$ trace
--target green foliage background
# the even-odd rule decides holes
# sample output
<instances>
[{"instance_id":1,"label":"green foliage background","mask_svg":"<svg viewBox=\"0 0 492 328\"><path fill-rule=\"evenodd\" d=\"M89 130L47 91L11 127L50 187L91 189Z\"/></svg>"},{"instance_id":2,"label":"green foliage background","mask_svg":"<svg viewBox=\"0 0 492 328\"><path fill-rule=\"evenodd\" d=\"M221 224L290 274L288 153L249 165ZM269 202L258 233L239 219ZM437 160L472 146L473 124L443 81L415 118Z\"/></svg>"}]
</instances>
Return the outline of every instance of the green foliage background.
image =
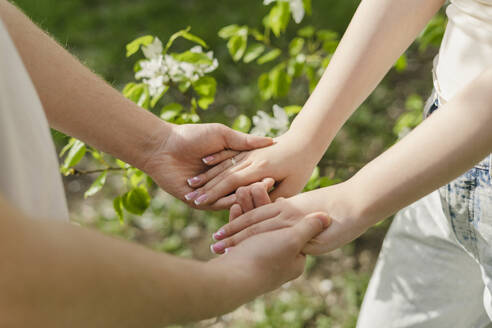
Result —
<instances>
[{"instance_id":1,"label":"green foliage background","mask_svg":"<svg viewBox=\"0 0 492 328\"><path fill-rule=\"evenodd\" d=\"M235 118L242 114L251 117L259 110L269 111L276 102L282 106L303 104L309 95L309 82L305 79L292 84L290 91L274 100L262 96L258 89L257 78L275 67L278 62L260 65L235 62L228 53L227 41L218 36L218 31L225 26L235 24L259 28L263 17L268 14L272 6L264 6L260 0L209 1L191 0L63 0L15 0L16 4L83 62L121 91L126 83L134 80L133 65L135 61L126 58L125 47L128 42L143 35L156 35L164 42L175 32L191 25L192 32L207 42L220 64L218 69L211 74L217 81L217 95L215 101L207 111L200 111L202 122L220 122L231 126ZM387 222L372 229L361 238L339 250L316 259L310 258L307 273L288 287L256 300L225 317L191 325L197 327L354 327L362 297L388 224ZM432 84L430 72L432 59L441 36L444 20L438 16L417 44L412 46L376 90L353 116L338 135L321 162L317 174L331 180L348 178L362 166L396 141L398 136L419 123L424 99L430 94ZM120 194L121 182L110 174L105 174L96 181L107 185L101 192L85 201L83 195L98 176L68 176L65 180L72 220L78 223L94 227L104 232L144 244L157 250L200 259L209 259L210 233L224 222L227 213L211 213L195 211L155 188L151 190L152 198L144 215L130 215L124 224L120 224L113 208L113 199ZM317 30L330 30L342 35L360 1L354 0L312 0L312 15L305 17L300 26L291 22L275 42L276 47L287 49L300 28L311 25ZM79 164L86 169L98 168L94 160L85 157ZM60 149L68 142L68 138L58 133L53 134ZM188 49L190 44L179 39L174 46L179 52ZM169 96L179 103L184 101L180 93L170 91ZM307 187L314 188L319 187L320 182L313 180Z\"/></svg>"}]
</instances>

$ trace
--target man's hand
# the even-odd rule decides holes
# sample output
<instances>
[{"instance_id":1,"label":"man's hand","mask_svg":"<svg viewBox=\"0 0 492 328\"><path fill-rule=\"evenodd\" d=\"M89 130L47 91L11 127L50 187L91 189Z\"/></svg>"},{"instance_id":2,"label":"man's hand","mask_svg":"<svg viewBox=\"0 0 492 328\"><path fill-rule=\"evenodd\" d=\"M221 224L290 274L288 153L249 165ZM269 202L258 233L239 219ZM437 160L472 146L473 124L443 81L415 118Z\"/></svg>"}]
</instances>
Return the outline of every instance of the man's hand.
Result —
<instances>
[{"instance_id":1,"label":"man's hand","mask_svg":"<svg viewBox=\"0 0 492 328\"><path fill-rule=\"evenodd\" d=\"M243 241L238 245L228 250L226 254L209 262L221 272L228 272L224 281L228 281L244 290L248 290L257 295L273 290L286 282L298 277L303 271L305 263L305 256L301 252L306 244L330 225L330 220L325 213L319 212L310 214L304 217L299 217L296 224L286 228L259 234Z\"/></svg>"},{"instance_id":2,"label":"man's hand","mask_svg":"<svg viewBox=\"0 0 492 328\"><path fill-rule=\"evenodd\" d=\"M152 177L160 187L176 197L184 201L192 199L201 199L205 202L204 196L193 197L193 190L189 185L187 178L197 176L206 170L207 166L225 161L238 154L238 151L245 151L268 146L273 143L272 139L254 136L235 131L220 124L196 124L194 125L186 125L172 126L170 133L168 125L163 128L162 138L143 165L142 170ZM234 194L215 202L207 202L207 206L200 206L201 209L212 209L216 210L229 208L235 201ZM192 206L196 207L195 203L189 202Z\"/></svg>"}]
</instances>

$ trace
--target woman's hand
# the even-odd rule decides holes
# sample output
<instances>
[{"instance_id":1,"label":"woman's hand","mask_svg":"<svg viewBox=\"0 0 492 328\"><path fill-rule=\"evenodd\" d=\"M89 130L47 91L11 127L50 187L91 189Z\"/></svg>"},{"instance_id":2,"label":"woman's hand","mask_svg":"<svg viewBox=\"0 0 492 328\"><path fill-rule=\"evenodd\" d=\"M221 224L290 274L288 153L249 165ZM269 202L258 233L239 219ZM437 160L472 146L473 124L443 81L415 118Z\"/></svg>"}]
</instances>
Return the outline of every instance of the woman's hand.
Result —
<instances>
[{"instance_id":1,"label":"woman's hand","mask_svg":"<svg viewBox=\"0 0 492 328\"><path fill-rule=\"evenodd\" d=\"M214 253L221 253L256 234L285 228L294 225L302 218L314 212L323 212L328 214L331 219L330 229L326 230L308 243L303 249L303 253L316 255L333 250L353 240L366 231L369 227L357 206L356 200L352 201L352 186L346 182L337 185L305 193L286 199L281 198L272 203L260 207L241 215L243 211L240 205L236 204L231 207L231 221L214 234L214 239L219 240L211 248ZM256 189L254 193L250 190L252 198L256 198L252 203L261 202L266 203L268 196L265 187Z\"/></svg>"},{"instance_id":2,"label":"woman's hand","mask_svg":"<svg viewBox=\"0 0 492 328\"><path fill-rule=\"evenodd\" d=\"M230 159L226 160L210 169L205 173L192 177L188 181L190 186L197 189L187 195L187 199L200 207L216 203L224 204L222 198L232 193L241 186L246 186L268 177L272 178L278 183L275 189L270 195L273 199L295 195L303 189L321 155L319 152L310 150L308 141L291 132L289 132L275 139L274 145L266 148L241 153Z\"/></svg>"},{"instance_id":3,"label":"woman's hand","mask_svg":"<svg viewBox=\"0 0 492 328\"><path fill-rule=\"evenodd\" d=\"M305 263L305 256L300 252L310 240L319 234L331 224L327 215L323 213L313 213L299 218L295 225L273 231L258 234L242 242L235 247L228 250L226 254L207 263L217 272L216 276L226 276L223 278L224 290L228 287L227 282L234 286L230 290L240 289L239 293L247 293L255 296L272 290L278 287L282 284L299 276L303 271Z\"/></svg>"},{"instance_id":4,"label":"woman's hand","mask_svg":"<svg viewBox=\"0 0 492 328\"><path fill-rule=\"evenodd\" d=\"M197 175L206 170L207 166L202 158L208 158L207 165L219 163L235 155L240 151L245 151L268 146L273 143L271 138L258 137L238 132L219 124L195 124L193 125L173 125L170 130L169 125L163 125L162 137L156 148L149 156L142 168L143 171L150 175L161 188L183 201L187 201L186 195L194 190L187 184L187 177ZM200 206L201 209L227 209L234 203L235 196L231 195L218 202L208 202L206 206ZM215 154L212 160L209 154ZM191 201L190 205L194 205Z\"/></svg>"}]
</instances>

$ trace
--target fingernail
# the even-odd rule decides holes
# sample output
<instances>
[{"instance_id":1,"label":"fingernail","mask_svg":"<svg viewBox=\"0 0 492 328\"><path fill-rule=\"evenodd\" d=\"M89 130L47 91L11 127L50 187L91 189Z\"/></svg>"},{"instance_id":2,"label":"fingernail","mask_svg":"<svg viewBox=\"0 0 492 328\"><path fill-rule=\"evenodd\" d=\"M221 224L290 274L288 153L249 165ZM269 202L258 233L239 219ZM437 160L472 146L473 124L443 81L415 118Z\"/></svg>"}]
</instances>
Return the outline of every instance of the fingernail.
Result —
<instances>
[{"instance_id":1,"label":"fingernail","mask_svg":"<svg viewBox=\"0 0 492 328\"><path fill-rule=\"evenodd\" d=\"M192 186L200 182L201 180L201 178L199 177L195 177L187 179L187 181L188 185Z\"/></svg>"},{"instance_id":2,"label":"fingernail","mask_svg":"<svg viewBox=\"0 0 492 328\"><path fill-rule=\"evenodd\" d=\"M187 201L188 199L188 201L192 200L198 195L198 191L195 191L191 192L187 194L184 196Z\"/></svg>"},{"instance_id":3,"label":"fingernail","mask_svg":"<svg viewBox=\"0 0 492 328\"><path fill-rule=\"evenodd\" d=\"M207 200L208 196L205 194L202 195L198 197L198 198L194 200L194 202L196 205L200 205L202 203Z\"/></svg>"},{"instance_id":4,"label":"fingernail","mask_svg":"<svg viewBox=\"0 0 492 328\"><path fill-rule=\"evenodd\" d=\"M211 246L211 251L216 254L218 254L224 250L225 248L225 243L223 241L219 241L219 242L212 245Z\"/></svg>"},{"instance_id":5,"label":"fingernail","mask_svg":"<svg viewBox=\"0 0 492 328\"><path fill-rule=\"evenodd\" d=\"M210 249L211 253L216 254L213 247L215 245L211 244L213 245L210 245Z\"/></svg>"},{"instance_id":6,"label":"fingernail","mask_svg":"<svg viewBox=\"0 0 492 328\"><path fill-rule=\"evenodd\" d=\"M202 158L202 161L206 164L207 164L213 161L214 160L214 156L208 156L204 158Z\"/></svg>"},{"instance_id":7,"label":"fingernail","mask_svg":"<svg viewBox=\"0 0 492 328\"><path fill-rule=\"evenodd\" d=\"M217 241L218 240L222 239L225 235L225 233L226 233L224 229L221 229L219 230L215 233L213 235L213 239Z\"/></svg>"}]
</instances>

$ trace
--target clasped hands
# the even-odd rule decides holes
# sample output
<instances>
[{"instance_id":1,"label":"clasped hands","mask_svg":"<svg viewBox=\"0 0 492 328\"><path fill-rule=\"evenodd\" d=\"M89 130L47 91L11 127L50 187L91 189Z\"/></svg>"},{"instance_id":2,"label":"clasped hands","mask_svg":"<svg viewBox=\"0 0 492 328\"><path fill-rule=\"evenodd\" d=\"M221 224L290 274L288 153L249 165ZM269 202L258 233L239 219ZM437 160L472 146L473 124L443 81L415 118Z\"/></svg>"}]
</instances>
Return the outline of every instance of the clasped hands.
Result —
<instances>
[{"instance_id":1,"label":"clasped hands","mask_svg":"<svg viewBox=\"0 0 492 328\"><path fill-rule=\"evenodd\" d=\"M226 149L201 158L209 169L202 173L188 178L187 183L192 190L184 195L184 200L193 207L204 209L219 209L230 208L230 222L214 234L215 243L210 247L214 253L221 254L256 234L292 227L308 215L325 215L330 218L331 226L305 245L302 253L317 255L335 249L356 238L368 228L357 220L363 213L358 213L350 198L352 186L350 181L329 187L297 195L305 185L322 154L293 132L289 131L265 147L238 152Z\"/></svg>"}]
</instances>

